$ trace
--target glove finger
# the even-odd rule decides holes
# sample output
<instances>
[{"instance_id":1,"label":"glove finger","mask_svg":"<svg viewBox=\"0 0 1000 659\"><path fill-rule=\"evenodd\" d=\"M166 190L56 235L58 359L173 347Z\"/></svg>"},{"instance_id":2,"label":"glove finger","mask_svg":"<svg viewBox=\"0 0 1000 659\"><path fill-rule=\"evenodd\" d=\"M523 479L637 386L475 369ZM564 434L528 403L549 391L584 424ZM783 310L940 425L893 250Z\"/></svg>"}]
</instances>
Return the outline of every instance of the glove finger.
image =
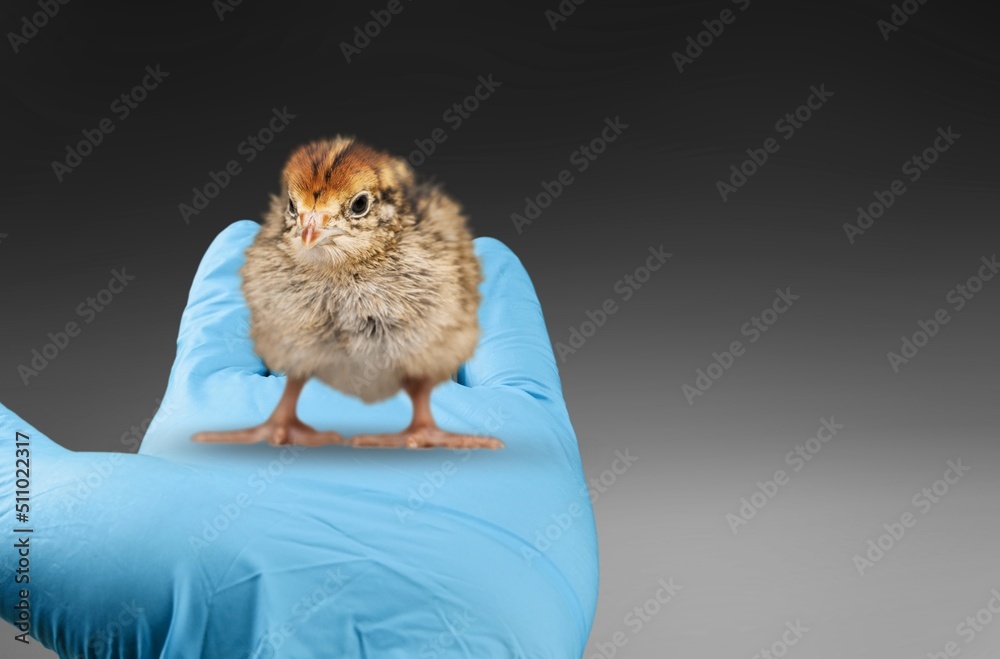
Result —
<instances>
[{"instance_id":1,"label":"glove finger","mask_svg":"<svg viewBox=\"0 0 1000 659\"><path fill-rule=\"evenodd\" d=\"M217 236L206 252L195 275L187 305L182 315L177 343L177 355L171 377L188 379L193 375L202 377L226 369L236 369L245 372L263 374L267 372L264 364L254 351L249 334L249 313L241 289L241 277L239 271L245 260L244 252L252 242L259 228L255 222L244 220L230 225Z\"/></svg>"},{"instance_id":2,"label":"glove finger","mask_svg":"<svg viewBox=\"0 0 1000 659\"><path fill-rule=\"evenodd\" d=\"M515 254L501 242L491 238L477 238L474 244L482 265L484 280L481 287L482 299L479 310L480 338L474 355L459 371L458 382L470 386L511 386L522 390L536 398L561 401L562 396L558 370L540 304L528 274Z\"/></svg>"}]
</instances>

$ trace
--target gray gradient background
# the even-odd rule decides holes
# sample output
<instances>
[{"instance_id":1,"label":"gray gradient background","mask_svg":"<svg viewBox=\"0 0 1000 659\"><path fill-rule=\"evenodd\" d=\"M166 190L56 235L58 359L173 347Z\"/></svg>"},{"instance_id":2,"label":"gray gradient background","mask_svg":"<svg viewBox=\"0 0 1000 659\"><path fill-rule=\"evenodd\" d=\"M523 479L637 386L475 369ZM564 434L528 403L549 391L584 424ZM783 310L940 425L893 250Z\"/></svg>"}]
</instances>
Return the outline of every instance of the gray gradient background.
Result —
<instances>
[{"instance_id":1,"label":"gray gradient background","mask_svg":"<svg viewBox=\"0 0 1000 659\"><path fill-rule=\"evenodd\" d=\"M220 22L209 2L196 7L71 2L18 53L2 52L4 141L0 239L0 400L65 446L80 450L128 450L122 438L151 415L166 383L179 317L198 261L212 238L232 220L259 217L289 149L314 137L347 131L399 153L440 125L450 136L420 169L440 179L470 212L476 233L501 238L522 258L536 285L553 342L563 341L645 258L648 247L661 245L674 256L560 368L588 477L598 478L626 448L638 459L594 503L600 537L601 593L587 658L620 631L628 641L617 657L750 657L779 639L786 622L798 620L810 630L788 657L925 657L954 639L966 658L1000 654L1000 622L965 644L954 627L984 606L1000 583L1000 450L997 446L998 280L987 285L896 375L885 356L945 302L947 291L976 273L980 258L998 252L998 56L994 28L976 6L930 0L885 42L875 22L891 15L891 3L752 3L744 13L727 1L662 6L589 0L553 32L542 14L555 0L528 9L500 4L412 3L349 65L336 46L384 2L347 7L245 2ZM16 368L121 266L137 278L40 376L23 385ZM273 106L286 106L298 118L188 226L176 208L231 158L246 135L263 127ZM852 246L841 226L899 175L902 162L931 144L937 128L951 125L963 137ZM49 165L108 113L108 104L158 62L171 75L60 185ZM617 115L630 126L532 225L517 233L509 216L566 166L571 151L598 135L605 117ZM724 519L767 478L831 415L846 427L736 536ZM789 287L802 298L691 407L680 391L770 303L778 287ZM911 498L959 458L972 470L862 578L851 558L912 506ZM780 150L724 204L714 183L768 137L779 137ZM738 18L681 74L670 55L728 6ZM456 131L440 115L490 73L503 85ZM773 126L822 83L835 95L787 142ZM638 633L624 619L670 576L683 589ZM3 657L52 656L36 645L26 652L4 624L0 644ZM37 6L18 0L1 10L5 34Z\"/></svg>"}]
</instances>

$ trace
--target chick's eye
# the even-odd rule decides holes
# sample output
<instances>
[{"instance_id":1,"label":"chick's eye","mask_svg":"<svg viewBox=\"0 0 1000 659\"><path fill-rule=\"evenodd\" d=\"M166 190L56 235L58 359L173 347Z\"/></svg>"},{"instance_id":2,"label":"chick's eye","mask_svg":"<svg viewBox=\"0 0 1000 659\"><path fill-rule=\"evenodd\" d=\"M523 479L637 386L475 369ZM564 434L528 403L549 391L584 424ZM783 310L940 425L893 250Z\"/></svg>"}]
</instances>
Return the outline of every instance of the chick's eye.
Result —
<instances>
[{"instance_id":1,"label":"chick's eye","mask_svg":"<svg viewBox=\"0 0 1000 659\"><path fill-rule=\"evenodd\" d=\"M288 205L288 213L292 215L296 215L296 206L294 202L291 198L289 198Z\"/></svg>"},{"instance_id":2,"label":"chick's eye","mask_svg":"<svg viewBox=\"0 0 1000 659\"><path fill-rule=\"evenodd\" d=\"M367 193L362 193L354 199L350 207L351 213L356 216L361 216L367 213L370 207L371 199Z\"/></svg>"}]
</instances>

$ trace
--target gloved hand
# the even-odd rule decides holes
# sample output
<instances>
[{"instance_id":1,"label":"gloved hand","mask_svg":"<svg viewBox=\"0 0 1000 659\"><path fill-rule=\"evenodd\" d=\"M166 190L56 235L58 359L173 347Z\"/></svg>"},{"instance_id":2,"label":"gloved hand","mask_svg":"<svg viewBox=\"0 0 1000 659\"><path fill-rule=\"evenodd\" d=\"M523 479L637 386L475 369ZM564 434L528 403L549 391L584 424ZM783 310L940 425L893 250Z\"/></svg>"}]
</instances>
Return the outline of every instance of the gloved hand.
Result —
<instances>
[{"instance_id":1,"label":"gloved hand","mask_svg":"<svg viewBox=\"0 0 1000 659\"><path fill-rule=\"evenodd\" d=\"M489 238L475 241L484 272L480 345L455 382L442 383L431 396L435 418L450 431L497 435L508 447L497 452L376 450L336 446L205 445L189 441L195 431L255 424L267 417L284 387L284 377L267 372L248 338L248 311L240 291L238 268L258 226L246 220L228 227L210 246L199 268L181 322L176 360L160 407L137 455L68 452L0 405L0 452L7 467L0 471L0 528L4 529L0 591L3 617L14 624L26 614L34 637L64 657L408 657L581 657L590 628L597 596L597 546L591 506L541 310L526 271L508 248ZM409 422L410 405L404 394L371 406L313 381L305 387L298 409L305 423L346 434L398 430ZM30 498L26 521L16 520L16 449L29 448ZM20 589L30 591L24 609Z\"/></svg>"}]
</instances>

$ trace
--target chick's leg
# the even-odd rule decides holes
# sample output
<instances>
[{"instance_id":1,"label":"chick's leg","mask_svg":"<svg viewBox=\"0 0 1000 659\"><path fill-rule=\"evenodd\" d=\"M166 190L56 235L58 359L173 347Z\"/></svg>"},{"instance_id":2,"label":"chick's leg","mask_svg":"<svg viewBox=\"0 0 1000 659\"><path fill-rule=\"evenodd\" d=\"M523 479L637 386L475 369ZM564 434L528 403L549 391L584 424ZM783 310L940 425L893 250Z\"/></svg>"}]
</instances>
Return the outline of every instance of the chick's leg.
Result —
<instances>
[{"instance_id":1,"label":"chick's leg","mask_svg":"<svg viewBox=\"0 0 1000 659\"><path fill-rule=\"evenodd\" d=\"M209 443L254 443L266 440L274 446L290 444L313 446L334 443L343 443L343 438L339 433L318 431L304 423L297 417L296 408L300 394L306 382L306 378L288 377L285 389L274 411L264 423L247 429L231 431L199 433L193 436L194 441Z\"/></svg>"},{"instance_id":2,"label":"chick's leg","mask_svg":"<svg viewBox=\"0 0 1000 659\"><path fill-rule=\"evenodd\" d=\"M398 433L372 434L354 436L349 443L359 447L400 448L495 449L504 448L503 442L492 437L458 434L442 430L435 424L430 407L430 395L435 383L428 378L409 379L404 382L404 389L411 398L413 405L413 417L409 427Z\"/></svg>"}]
</instances>

